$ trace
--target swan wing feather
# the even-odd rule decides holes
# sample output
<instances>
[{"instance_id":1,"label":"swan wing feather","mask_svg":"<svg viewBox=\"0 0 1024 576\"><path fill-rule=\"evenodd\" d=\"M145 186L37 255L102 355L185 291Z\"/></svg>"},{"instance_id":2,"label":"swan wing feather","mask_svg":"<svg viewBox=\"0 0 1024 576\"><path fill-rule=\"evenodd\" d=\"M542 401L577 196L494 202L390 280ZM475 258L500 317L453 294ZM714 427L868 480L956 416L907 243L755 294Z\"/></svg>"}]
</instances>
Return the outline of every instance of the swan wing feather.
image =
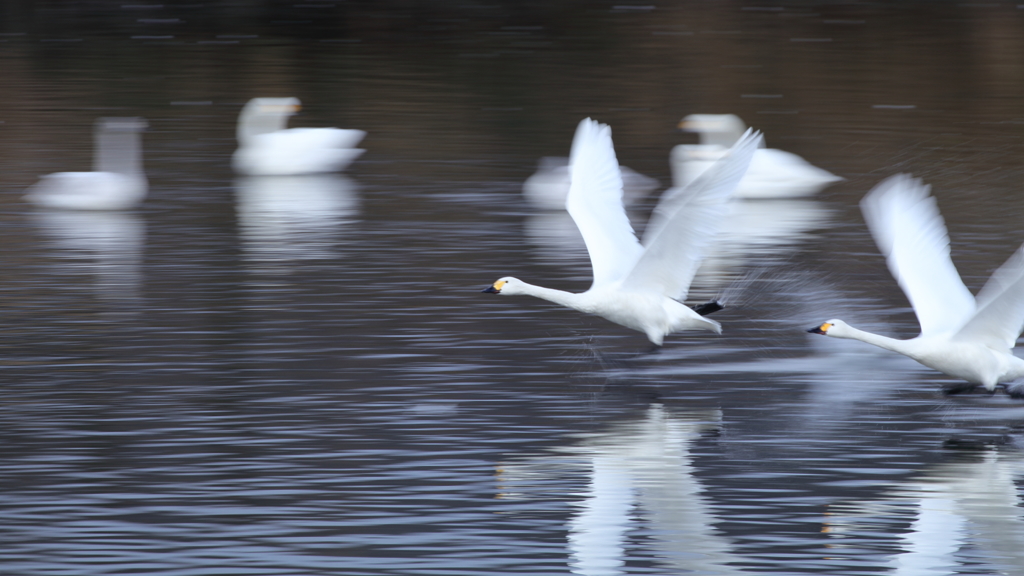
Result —
<instances>
[{"instance_id":1,"label":"swan wing feather","mask_svg":"<svg viewBox=\"0 0 1024 576\"><path fill-rule=\"evenodd\" d=\"M1024 326L1024 246L1022 246L993 274L977 296L977 312L956 335L955 339L979 342L998 350L1008 350L1013 348Z\"/></svg>"},{"instance_id":2,"label":"swan wing feather","mask_svg":"<svg viewBox=\"0 0 1024 576\"><path fill-rule=\"evenodd\" d=\"M623 183L612 140L610 127L587 118L580 122L573 141L570 160L570 187L566 202L566 208L583 236L592 264L594 278L592 287L619 281L628 273L644 250L636 237L623 206Z\"/></svg>"},{"instance_id":3,"label":"swan wing feather","mask_svg":"<svg viewBox=\"0 0 1024 576\"><path fill-rule=\"evenodd\" d=\"M910 175L900 174L886 179L877 185L861 201L862 212L879 249L886 257L890 271L908 298L917 316L923 335L958 331L976 311L975 299L963 283L950 258L949 236L935 200L930 194L930 187Z\"/></svg>"},{"instance_id":4,"label":"swan wing feather","mask_svg":"<svg viewBox=\"0 0 1024 576\"><path fill-rule=\"evenodd\" d=\"M624 283L624 288L635 290L652 290L667 297L682 300L686 294L703 257L704 252L713 240L722 219L728 211L729 202L736 187L746 172L753 156L762 139L760 133L748 129L730 150L686 187L671 188L664 193L653 213L644 234L644 252Z\"/></svg>"}]
</instances>

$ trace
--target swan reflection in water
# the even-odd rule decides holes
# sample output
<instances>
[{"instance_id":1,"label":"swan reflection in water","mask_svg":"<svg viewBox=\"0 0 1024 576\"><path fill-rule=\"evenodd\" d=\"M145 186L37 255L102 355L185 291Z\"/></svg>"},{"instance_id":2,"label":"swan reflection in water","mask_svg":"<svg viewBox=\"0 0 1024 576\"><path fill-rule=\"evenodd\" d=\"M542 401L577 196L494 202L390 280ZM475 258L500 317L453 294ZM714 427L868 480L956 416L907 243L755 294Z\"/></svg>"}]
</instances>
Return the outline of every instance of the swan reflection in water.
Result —
<instances>
[{"instance_id":1,"label":"swan reflection in water","mask_svg":"<svg viewBox=\"0 0 1024 576\"><path fill-rule=\"evenodd\" d=\"M265 176L240 178L235 181L237 215L246 260L258 267L269 264L268 269L287 270L289 262L297 260L326 259L334 257L338 233L341 227L357 218L359 206L355 182L341 175L325 174L297 176Z\"/></svg>"},{"instance_id":2,"label":"swan reflection in water","mask_svg":"<svg viewBox=\"0 0 1024 576\"><path fill-rule=\"evenodd\" d=\"M71 260L73 268L81 269L93 277L96 295L120 312L137 308L140 302L143 275L142 271L143 253L146 233L144 221L137 215L125 212L90 211L37 210L31 216L35 223L52 242L60 255Z\"/></svg>"},{"instance_id":3,"label":"swan reflection in water","mask_svg":"<svg viewBox=\"0 0 1024 576\"><path fill-rule=\"evenodd\" d=\"M808 239L810 232L825 228L831 219L832 213L822 202L812 199L780 199L776 200L733 200L731 210L715 241L697 273L697 279L701 281L701 285L713 289L721 289L745 271L749 266L758 264L764 256L785 253L799 243ZM701 297L715 296L711 293Z\"/></svg>"},{"instance_id":4,"label":"swan reflection in water","mask_svg":"<svg viewBox=\"0 0 1024 576\"><path fill-rule=\"evenodd\" d=\"M908 528L898 539L898 552L887 560L888 573L897 576L946 576L978 568L980 563L986 564L1000 574L1018 574L1024 564L1024 499L1020 487L1024 479L1024 452L1017 448L990 448L981 453L956 454L952 460L926 469L912 480L901 483L879 500L832 506L824 530L833 542L831 549L842 552L844 539L854 540L856 533L873 533L906 514L909 507L914 518Z\"/></svg>"},{"instance_id":5,"label":"swan reflection in water","mask_svg":"<svg viewBox=\"0 0 1024 576\"><path fill-rule=\"evenodd\" d=\"M726 576L743 573L728 564L737 560L731 550L731 542L714 528L718 520L705 498L690 455L690 446L696 439L720 429L721 411L675 413L658 404L652 404L640 419L616 424L601 432L581 435L579 443L558 449L548 456L504 463L500 470L501 499L530 499L531 484L536 482L536 490L550 493L552 478L565 478L567 465L588 475L588 485L568 523L569 566L573 573L588 576L612 576L624 574L629 531L644 529L658 556L661 567L674 573L712 574Z\"/></svg>"}]
</instances>

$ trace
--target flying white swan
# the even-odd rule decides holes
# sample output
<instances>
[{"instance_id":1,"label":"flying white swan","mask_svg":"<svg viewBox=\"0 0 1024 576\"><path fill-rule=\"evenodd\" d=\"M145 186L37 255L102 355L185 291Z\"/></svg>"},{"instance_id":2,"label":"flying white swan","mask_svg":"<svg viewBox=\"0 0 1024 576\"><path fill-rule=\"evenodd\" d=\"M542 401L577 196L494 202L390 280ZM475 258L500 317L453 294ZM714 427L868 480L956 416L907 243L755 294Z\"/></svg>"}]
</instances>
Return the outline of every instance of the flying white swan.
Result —
<instances>
[{"instance_id":1,"label":"flying white swan","mask_svg":"<svg viewBox=\"0 0 1024 576\"><path fill-rule=\"evenodd\" d=\"M856 329L841 320L830 320L808 331L833 337L855 339L905 355L930 368L967 381L971 385L946 388L950 392L981 385L991 392L999 384L1024 378L1024 361L1011 353L1024 324L1024 246L1012 256L992 276L975 298L961 280L950 258L948 234L929 187L908 175L896 175L878 184L861 202L862 212L881 252L886 255L889 268L911 303L921 326L921 335L909 340L899 340ZM1017 395L1021 392L1015 387L1011 392Z\"/></svg>"},{"instance_id":2,"label":"flying white swan","mask_svg":"<svg viewBox=\"0 0 1024 576\"><path fill-rule=\"evenodd\" d=\"M533 207L544 210L564 210L570 187L569 159L564 157L542 157L538 163L537 171L523 183L523 196ZM623 166L619 166L623 183L623 204L629 206L641 200L658 187L658 181Z\"/></svg>"},{"instance_id":3,"label":"flying white swan","mask_svg":"<svg viewBox=\"0 0 1024 576\"><path fill-rule=\"evenodd\" d=\"M92 172L61 172L42 176L39 181L28 190L25 199L39 206L50 208L78 210L119 210L132 208L143 201L148 191L148 184L142 168L140 133L148 124L142 118L99 118L94 126L94 156Z\"/></svg>"},{"instance_id":4,"label":"flying white swan","mask_svg":"<svg viewBox=\"0 0 1024 576\"><path fill-rule=\"evenodd\" d=\"M754 155L746 174L737 187L733 197L754 199L765 198L793 198L813 195L828 185L843 179L822 169L815 167L797 155L777 149L761 148ZM679 125L682 130L700 133L700 145L680 145L673 148L670 156L674 187L681 187L691 182L708 168L736 142L747 128L739 117L731 114L693 114L685 117Z\"/></svg>"},{"instance_id":5,"label":"flying white swan","mask_svg":"<svg viewBox=\"0 0 1024 576\"><path fill-rule=\"evenodd\" d=\"M293 175L335 172L343 169L365 151L354 147L367 135L363 130L328 128L298 128L286 129L288 118L300 109L300 101L296 98L254 98L245 105L240 113L237 130L239 146L233 157L233 166L236 172L246 175Z\"/></svg>"},{"instance_id":6,"label":"flying white swan","mask_svg":"<svg viewBox=\"0 0 1024 576\"><path fill-rule=\"evenodd\" d=\"M644 333L658 347L668 333L683 330L706 330L720 334L720 324L701 315L713 310L696 311L680 303L685 296L705 250L717 229L719 221L727 211L728 201L761 138L757 132L747 133L717 165L688 187L670 189L663 195L646 228L642 244L637 240L622 204L622 181L612 142L610 128L588 118L579 124L571 149L571 187L565 206L583 235L590 256L594 278L591 288L582 293L573 293L532 285L512 277L503 277L483 291L505 295L530 295L586 313L597 315L613 322Z\"/></svg>"}]
</instances>

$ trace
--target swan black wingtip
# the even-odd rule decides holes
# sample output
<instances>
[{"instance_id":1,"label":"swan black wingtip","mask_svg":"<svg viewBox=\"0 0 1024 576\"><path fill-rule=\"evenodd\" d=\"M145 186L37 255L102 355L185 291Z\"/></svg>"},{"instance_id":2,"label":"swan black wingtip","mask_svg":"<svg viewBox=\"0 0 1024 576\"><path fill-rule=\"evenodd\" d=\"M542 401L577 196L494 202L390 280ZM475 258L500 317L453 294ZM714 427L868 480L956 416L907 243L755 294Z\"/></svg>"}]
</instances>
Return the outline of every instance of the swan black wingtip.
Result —
<instances>
[{"instance_id":1,"label":"swan black wingtip","mask_svg":"<svg viewBox=\"0 0 1024 576\"><path fill-rule=\"evenodd\" d=\"M712 313L716 312L725 308L726 307L716 300L711 300L704 303L691 306L694 311L701 316L706 316Z\"/></svg>"}]
</instances>

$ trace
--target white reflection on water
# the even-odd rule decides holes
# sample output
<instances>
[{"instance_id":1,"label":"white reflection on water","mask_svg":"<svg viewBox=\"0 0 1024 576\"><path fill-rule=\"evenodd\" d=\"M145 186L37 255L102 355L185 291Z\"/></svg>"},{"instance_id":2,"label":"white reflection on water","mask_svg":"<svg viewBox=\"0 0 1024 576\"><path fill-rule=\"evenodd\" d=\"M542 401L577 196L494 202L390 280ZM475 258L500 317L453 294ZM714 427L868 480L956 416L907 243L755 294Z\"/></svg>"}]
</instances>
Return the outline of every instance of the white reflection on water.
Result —
<instances>
[{"instance_id":1,"label":"white reflection on water","mask_svg":"<svg viewBox=\"0 0 1024 576\"><path fill-rule=\"evenodd\" d=\"M323 175L250 177L235 179L236 207L245 258L253 264L270 262L282 265L292 260L332 258L335 254L334 249L337 235L342 226L356 219L359 213L359 202L354 181L341 175L327 174Z\"/></svg>"},{"instance_id":2,"label":"white reflection on water","mask_svg":"<svg viewBox=\"0 0 1024 576\"><path fill-rule=\"evenodd\" d=\"M825 530L836 543L835 547L842 548L841 540L852 533L876 530L881 522L909 506L914 518L908 530L899 536L899 551L888 560L889 573L899 576L944 576L965 571L983 561L1005 574L1014 574L1024 566L1024 503L1018 483L1024 481L1024 452L1018 449L988 449L980 457L961 458L925 469L916 478L902 483L878 500L841 505L834 508L835 515L826 522Z\"/></svg>"},{"instance_id":3,"label":"white reflection on water","mask_svg":"<svg viewBox=\"0 0 1024 576\"><path fill-rule=\"evenodd\" d=\"M93 277L98 296L109 301L121 309L139 304L142 275L143 252L146 233L144 220L133 214L120 212L62 211L40 210L33 213L32 218L40 229L51 239L62 255L73 259L76 265L86 268Z\"/></svg>"},{"instance_id":4,"label":"white reflection on water","mask_svg":"<svg viewBox=\"0 0 1024 576\"><path fill-rule=\"evenodd\" d=\"M556 468L570 463L583 468L590 481L568 524L569 564L573 573L588 576L613 576L625 573L628 532L644 529L661 566L678 573L729 575L742 573L727 564L739 560L731 551L731 542L714 528L718 520L705 498L690 455L690 444L702 435L719 429L722 414L716 410L687 413L672 413L659 404L652 404L640 419L616 424L601 432L581 435L579 443L559 449L549 456L505 464L501 467L502 497L529 497L522 490L546 477L563 475Z\"/></svg>"},{"instance_id":5,"label":"white reflection on water","mask_svg":"<svg viewBox=\"0 0 1024 576\"><path fill-rule=\"evenodd\" d=\"M731 203L729 215L724 219L717 238L698 271L695 283L707 288L722 288L744 272L745 268L759 265L759 258L773 254L779 254L794 248L799 243L809 238L808 233L825 227L832 218L832 212L819 201L811 199L782 199L778 200L735 200Z\"/></svg>"}]
</instances>

